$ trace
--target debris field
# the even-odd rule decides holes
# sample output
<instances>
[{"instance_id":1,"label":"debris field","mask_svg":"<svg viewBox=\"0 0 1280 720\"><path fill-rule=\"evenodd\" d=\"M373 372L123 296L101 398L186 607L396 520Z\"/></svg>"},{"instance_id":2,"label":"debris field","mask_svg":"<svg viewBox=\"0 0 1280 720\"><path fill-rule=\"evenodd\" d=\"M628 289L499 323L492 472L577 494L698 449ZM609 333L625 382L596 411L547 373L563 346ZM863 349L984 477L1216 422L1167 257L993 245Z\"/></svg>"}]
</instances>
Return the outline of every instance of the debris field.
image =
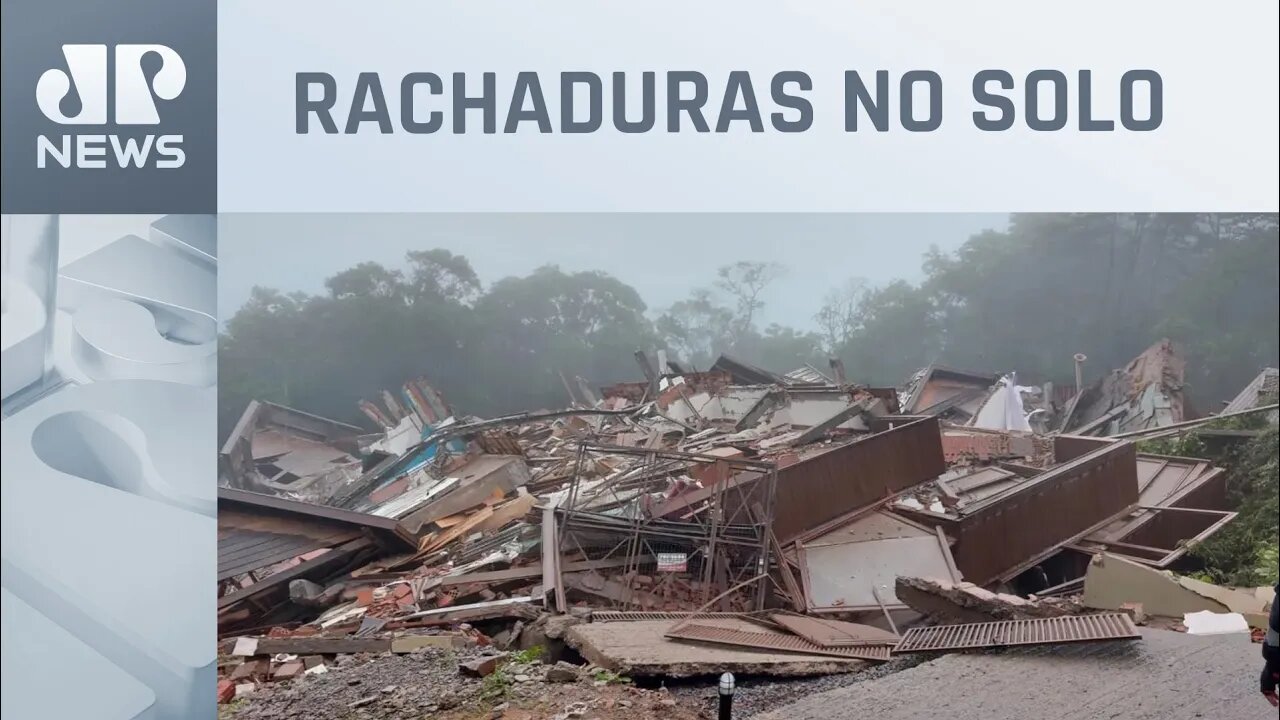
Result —
<instances>
[{"instance_id":1,"label":"debris field","mask_svg":"<svg viewBox=\"0 0 1280 720\"><path fill-rule=\"evenodd\" d=\"M947 666L972 677L1024 661L1030 668L1057 653L1144 653L1123 648L1207 626L1190 614L1239 615L1244 639L1266 619L1271 589L1217 587L1186 576L1187 550L1232 522L1224 471L1207 460L1140 453L1137 441L1184 432L1216 417L1274 411L1274 397L1252 385L1220 415L1196 418L1182 388L1183 361L1164 340L1088 386L1020 386L1015 375L929 366L895 389L849 383L840 363L776 374L723 355L703 373L637 351L640 381L601 388L564 376L568 407L486 419L459 415L427 380L418 378L359 405L377 432L263 401L252 401L220 451L218 597L220 699L224 714L240 718L602 717L693 717L710 712L700 691L726 671L744 678L743 688L778 687L783 678L850 677L840 693L877 703L885 684ZM822 716L821 695L811 699L811 717ZM1179 634L1175 643L1215 640Z\"/></svg>"}]
</instances>

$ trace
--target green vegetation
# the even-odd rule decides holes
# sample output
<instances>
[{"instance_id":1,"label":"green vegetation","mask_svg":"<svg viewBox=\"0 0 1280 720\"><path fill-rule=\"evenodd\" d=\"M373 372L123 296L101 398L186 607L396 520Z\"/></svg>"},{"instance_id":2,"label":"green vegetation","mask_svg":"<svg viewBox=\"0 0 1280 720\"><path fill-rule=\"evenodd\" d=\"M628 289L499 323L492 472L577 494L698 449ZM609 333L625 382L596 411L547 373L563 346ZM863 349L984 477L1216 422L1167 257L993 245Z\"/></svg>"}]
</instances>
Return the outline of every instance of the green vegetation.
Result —
<instances>
[{"instance_id":1,"label":"green vegetation","mask_svg":"<svg viewBox=\"0 0 1280 720\"><path fill-rule=\"evenodd\" d=\"M1229 471L1228 484L1229 497L1239 516L1210 539L1192 549L1191 554L1204 563L1206 580L1223 584L1249 587L1273 585L1278 581L1280 538L1280 473L1279 434L1273 425L1261 435L1247 443L1226 462Z\"/></svg>"},{"instance_id":2,"label":"green vegetation","mask_svg":"<svg viewBox=\"0 0 1280 720\"><path fill-rule=\"evenodd\" d=\"M544 653L544 648L541 646L535 646L527 649L514 652L510 655L511 662L517 664L532 664L540 661Z\"/></svg>"},{"instance_id":3,"label":"green vegetation","mask_svg":"<svg viewBox=\"0 0 1280 720\"><path fill-rule=\"evenodd\" d=\"M1025 383L1071 382L1073 354L1085 352L1090 377L1122 365L1162 336L1176 340L1186 352L1188 394L1205 411L1231 396L1280 354L1280 309L1275 299L1280 280L1280 227L1276 215L1168 214L1014 214L1007 231L977 234L954 253L930 252L923 260L924 281L916 285L901 281L874 288L853 277L824 296L815 289L813 322L796 317L795 326L758 326L766 288L784 272L800 272L813 258L797 259L794 267L744 261L707 269L707 285L667 308L650 309L634 288L602 272L570 272L551 265L483 287L466 258L441 249L410 252L403 270L365 262L327 279L325 294L284 294L261 287L227 325L219 346L220 433L225 437L251 398L269 400L344 421L366 424L355 402L424 374L460 412L484 416L565 405L562 377L582 376L596 387L641 378L633 357L634 350L665 348L688 367L705 370L721 351L782 373L808 362L823 369L832 355L842 358L850 380L892 386L930 362L993 372L1017 371Z\"/></svg>"},{"instance_id":4,"label":"green vegetation","mask_svg":"<svg viewBox=\"0 0 1280 720\"><path fill-rule=\"evenodd\" d=\"M1193 547L1188 554L1203 564L1200 579L1220 584L1246 587L1267 586L1277 582L1280 563L1280 479L1280 436L1276 427L1259 415L1228 418L1208 424L1204 428L1255 430L1262 434L1217 457L1209 451L1196 433L1139 443L1139 451L1158 454L1211 459L1227 470L1228 503L1239 515L1207 541ZM1275 401L1263 398L1263 404Z\"/></svg>"},{"instance_id":5,"label":"green vegetation","mask_svg":"<svg viewBox=\"0 0 1280 720\"><path fill-rule=\"evenodd\" d=\"M513 678L506 672L504 667L498 667L494 672L483 678L480 691L480 697L483 701L491 703L504 700L510 696L514 683Z\"/></svg>"},{"instance_id":6,"label":"green vegetation","mask_svg":"<svg viewBox=\"0 0 1280 720\"><path fill-rule=\"evenodd\" d=\"M628 677L615 673L609 670L599 669L591 676L595 682L601 682L608 685L621 684L629 684L633 681Z\"/></svg>"}]
</instances>

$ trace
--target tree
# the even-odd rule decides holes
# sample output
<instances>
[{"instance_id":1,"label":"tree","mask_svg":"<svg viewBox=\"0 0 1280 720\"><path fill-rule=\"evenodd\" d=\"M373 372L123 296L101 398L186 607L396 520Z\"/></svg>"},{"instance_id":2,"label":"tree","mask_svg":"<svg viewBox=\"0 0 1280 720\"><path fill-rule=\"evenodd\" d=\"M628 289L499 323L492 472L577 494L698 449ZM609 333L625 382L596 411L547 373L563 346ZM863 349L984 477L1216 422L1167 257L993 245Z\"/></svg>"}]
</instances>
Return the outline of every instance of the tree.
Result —
<instances>
[{"instance_id":1,"label":"tree","mask_svg":"<svg viewBox=\"0 0 1280 720\"><path fill-rule=\"evenodd\" d=\"M785 268L777 263L769 263L738 261L738 262L718 268L716 286L728 294L733 300L736 306L735 329L735 342L744 337L754 328L754 315L765 305L759 296L767 286L784 274Z\"/></svg>"},{"instance_id":2,"label":"tree","mask_svg":"<svg viewBox=\"0 0 1280 720\"><path fill-rule=\"evenodd\" d=\"M937 360L941 333L936 308L927 291L900 280L867 293L858 310L858 328L838 352L845 364L848 377L852 380L879 385L893 386L902 382L913 370Z\"/></svg>"},{"instance_id":3,"label":"tree","mask_svg":"<svg viewBox=\"0 0 1280 720\"><path fill-rule=\"evenodd\" d=\"M666 348L687 365L705 370L723 352L781 374L807 363L823 367L828 352L842 357L850 381L897 386L919 367L935 362L988 372L1017 371L1022 382L1063 381L1072 377L1072 354L1087 353L1086 381L1123 364L1161 337L1170 337L1186 349L1188 390L1201 409L1213 409L1280 356L1280 225L1275 214L1014 214L1007 230L978 233L952 254L931 250L923 264L925 278L917 286L900 280L874 289L854 279L828 293L814 316L814 331L784 323L756 328L766 289L784 270L774 263L735 262L718 269L712 288L696 289L652 320L637 290L602 272L567 272L551 265L483 287L466 258L442 249L408 252L403 270L365 262L329 277L321 295L287 294L258 287L220 335L220 427L225 435L251 398L276 401L340 420L363 423L355 402L424 374L462 412L484 416L563 405L568 401L559 375L581 376L596 386L638 379L632 354L638 349Z\"/></svg>"},{"instance_id":4,"label":"tree","mask_svg":"<svg viewBox=\"0 0 1280 720\"><path fill-rule=\"evenodd\" d=\"M410 251L406 256L410 268L409 281L415 302L442 300L464 304L472 304L479 296L483 287L467 258L444 249L433 249L425 251Z\"/></svg>"},{"instance_id":5,"label":"tree","mask_svg":"<svg viewBox=\"0 0 1280 720\"><path fill-rule=\"evenodd\" d=\"M706 289L696 289L690 293L690 297L673 305L656 320L656 329L667 347L674 351L679 358L695 367L705 368L710 366L718 355L732 347L736 338L735 319L733 311L716 303L710 291Z\"/></svg>"},{"instance_id":6,"label":"tree","mask_svg":"<svg viewBox=\"0 0 1280 720\"><path fill-rule=\"evenodd\" d=\"M646 305L634 289L602 271L566 273L555 266L545 266L524 277L509 277L494 284L476 306L477 320L484 335L475 364L485 372L476 380L495 385L506 406L516 409L565 406L567 402L559 376L584 376L599 385L634 379L637 372L633 357L635 349L650 347L657 341L651 324L645 316Z\"/></svg>"},{"instance_id":7,"label":"tree","mask_svg":"<svg viewBox=\"0 0 1280 720\"><path fill-rule=\"evenodd\" d=\"M364 262L331 277L324 282L332 298L337 299L364 297L403 299L405 291L403 272L396 270L389 270L380 264L372 262Z\"/></svg>"},{"instance_id":8,"label":"tree","mask_svg":"<svg viewBox=\"0 0 1280 720\"><path fill-rule=\"evenodd\" d=\"M867 282L860 278L851 278L841 285L827 293L824 297L822 306L813 318L820 328L824 350L829 353L833 352L851 339L859 325L861 307L866 297L868 290Z\"/></svg>"},{"instance_id":9,"label":"tree","mask_svg":"<svg viewBox=\"0 0 1280 720\"><path fill-rule=\"evenodd\" d=\"M780 372L786 372L808 364L821 369L825 364L827 355L824 351L822 337L816 333L799 331L793 328L772 323L756 340L756 350L749 359L754 364Z\"/></svg>"}]
</instances>

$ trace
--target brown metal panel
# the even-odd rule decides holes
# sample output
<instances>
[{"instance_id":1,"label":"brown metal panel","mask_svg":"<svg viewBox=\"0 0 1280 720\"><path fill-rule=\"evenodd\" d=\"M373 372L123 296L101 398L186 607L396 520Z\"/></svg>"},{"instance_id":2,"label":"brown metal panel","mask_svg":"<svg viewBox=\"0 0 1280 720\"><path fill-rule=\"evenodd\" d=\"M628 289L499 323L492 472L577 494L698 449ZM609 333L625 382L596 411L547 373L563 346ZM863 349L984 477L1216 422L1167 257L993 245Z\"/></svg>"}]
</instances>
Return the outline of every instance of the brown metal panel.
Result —
<instances>
[{"instance_id":1,"label":"brown metal panel","mask_svg":"<svg viewBox=\"0 0 1280 720\"><path fill-rule=\"evenodd\" d=\"M258 536L260 541L250 546L224 548L223 541L219 540L218 567L217 579L220 581L241 574L260 569L329 546L327 542L313 540L300 536L248 532L247 534Z\"/></svg>"},{"instance_id":2,"label":"brown metal panel","mask_svg":"<svg viewBox=\"0 0 1280 720\"><path fill-rule=\"evenodd\" d=\"M888 430L809 458L779 470L773 529L780 542L785 545L810 529L937 476L946 470L937 418L926 418Z\"/></svg>"},{"instance_id":3,"label":"brown metal panel","mask_svg":"<svg viewBox=\"0 0 1280 720\"><path fill-rule=\"evenodd\" d=\"M967 508L956 530L955 563L966 580L982 586L1037 561L1102 524L1133 509L1139 501L1135 446L1128 441L1112 443L1050 470L1007 491Z\"/></svg>"},{"instance_id":4,"label":"brown metal panel","mask_svg":"<svg viewBox=\"0 0 1280 720\"><path fill-rule=\"evenodd\" d=\"M736 629L690 623L677 625L665 634L668 638L716 644L732 645L773 652L787 652L812 655L821 655L844 658L877 661L888 661L893 646L888 644L840 648L824 647L803 638L790 634L745 631Z\"/></svg>"},{"instance_id":5,"label":"brown metal panel","mask_svg":"<svg viewBox=\"0 0 1280 720\"><path fill-rule=\"evenodd\" d=\"M1140 634L1126 613L1107 613L1085 616L1070 616L911 628L892 652L903 653L1044 644L1131 639L1140 638Z\"/></svg>"},{"instance_id":6,"label":"brown metal panel","mask_svg":"<svg viewBox=\"0 0 1280 720\"><path fill-rule=\"evenodd\" d=\"M708 612L699 613L691 611L593 611L591 615L591 622L622 622L660 620L678 620L685 619L695 616L702 618L745 618L745 615L738 613L730 613Z\"/></svg>"},{"instance_id":7,"label":"brown metal panel","mask_svg":"<svg viewBox=\"0 0 1280 720\"><path fill-rule=\"evenodd\" d=\"M1180 558L1192 547L1210 537L1236 517L1237 513L1223 511L1186 508L1165 507L1161 508L1144 508L1138 512L1145 513L1138 528L1120 538L1112 539L1103 536L1103 531L1090 534L1071 546L1084 552L1096 553L1106 551L1159 568L1167 568Z\"/></svg>"},{"instance_id":8,"label":"brown metal panel","mask_svg":"<svg viewBox=\"0 0 1280 720\"><path fill-rule=\"evenodd\" d=\"M218 487L218 504L220 513L230 510L235 510L250 514L271 514L301 520L311 519L322 520L381 531L399 536L409 545L417 545L396 520L337 508L292 500L286 498L224 487Z\"/></svg>"},{"instance_id":9,"label":"brown metal panel","mask_svg":"<svg viewBox=\"0 0 1280 720\"><path fill-rule=\"evenodd\" d=\"M776 613L769 616L772 620L795 634L823 647L843 647L871 645L896 644L900 639L896 634L873 626L786 613Z\"/></svg>"},{"instance_id":10,"label":"brown metal panel","mask_svg":"<svg viewBox=\"0 0 1280 720\"><path fill-rule=\"evenodd\" d=\"M1058 463L1064 463L1098 449L1114 441L1108 438L1104 438L1064 434L1060 434L1053 438L1054 460Z\"/></svg>"},{"instance_id":11,"label":"brown metal panel","mask_svg":"<svg viewBox=\"0 0 1280 720\"><path fill-rule=\"evenodd\" d=\"M372 542L364 538L360 538L333 549L329 552L288 569L274 574L263 580L218 598L217 605L219 611L226 607L279 586L286 586L293 579L306 577L311 573L338 565L372 546Z\"/></svg>"}]
</instances>

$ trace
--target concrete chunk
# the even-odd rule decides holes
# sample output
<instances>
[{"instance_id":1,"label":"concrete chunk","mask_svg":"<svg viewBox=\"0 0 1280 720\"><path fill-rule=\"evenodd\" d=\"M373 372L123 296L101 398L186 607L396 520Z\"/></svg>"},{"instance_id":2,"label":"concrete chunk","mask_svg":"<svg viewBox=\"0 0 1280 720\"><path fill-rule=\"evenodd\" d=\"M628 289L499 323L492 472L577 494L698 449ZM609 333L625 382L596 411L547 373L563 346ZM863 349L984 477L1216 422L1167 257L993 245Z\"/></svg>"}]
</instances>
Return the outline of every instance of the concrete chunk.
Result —
<instances>
[{"instance_id":1,"label":"concrete chunk","mask_svg":"<svg viewBox=\"0 0 1280 720\"><path fill-rule=\"evenodd\" d=\"M912 609L939 621L949 623L963 623L1050 617L1076 614L1084 610L1077 602L1062 598L1043 598L1032 601L1016 596L990 592L967 582L953 583L945 580L899 577L895 583L895 595Z\"/></svg>"},{"instance_id":2,"label":"concrete chunk","mask_svg":"<svg viewBox=\"0 0 1280 720\"><path fill-rule=\"evenodd\" d=\"M1102 554L1092 559L1086 573L1083 598L1084 605L1091 608L1117 610L1128 603L1141 603L1145 614L1180 619L1187 613L1206 610L1218 613L1227 612L1229 608L1217 601L1182 586L1174 575L1117 556Z\"/></svg>"},{"instance_id":3,"label":"concrete chunk","mask_svg":"<svg viewBox=\"0 0 1280 720\"><path fill-rule=\"evenodd\" d=\"M394 638L391 642L390 650L394 653L409 653L422 648L459 648L466 644L466 640L462 635L417 635Z\"/></svg>"},{"instance_id":4,"label":"concrete chunk","mask_svg":"<svg viewBox=\"0 0 1280 720\"><path fill-rule=\"evenodd\" d=\"M601 668L633 677L650 677L659 676L671 678L717 676L724 672L746 675L761 675L787 677L822 675L853 671L866 667L867 663L858 660L785 653L774 653L713 645L669 641L663 636L676 623L664 620L581 624L570 628L565 635L566 642L590 662Z\"/></svg>"}]
</instances>

